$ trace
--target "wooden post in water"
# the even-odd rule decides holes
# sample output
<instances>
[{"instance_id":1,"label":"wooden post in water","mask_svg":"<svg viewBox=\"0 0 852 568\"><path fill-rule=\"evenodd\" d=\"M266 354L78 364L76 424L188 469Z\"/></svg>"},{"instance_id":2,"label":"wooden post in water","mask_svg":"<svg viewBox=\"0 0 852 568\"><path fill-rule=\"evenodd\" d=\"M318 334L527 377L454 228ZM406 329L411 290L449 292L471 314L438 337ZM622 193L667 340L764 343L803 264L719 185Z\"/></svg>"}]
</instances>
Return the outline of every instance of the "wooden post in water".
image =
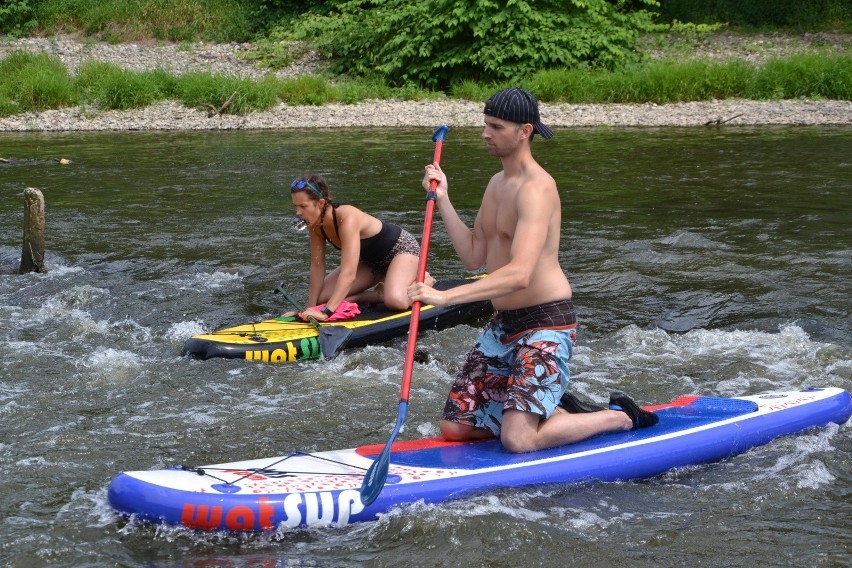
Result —
<instances>
[{"instance_id":1,"label":"wooden post in water","mask_svg":"<svg viewBox=\"0 0 852 568\"><path fill-rule=\"evenodd\" d=\"M43 193L35 188L26 188L24 192L24 219L23 244L19 274L24 274L32 272L42 272L44 265L45 243L44 233L45 229L45 207Z\"/></svg>"}]
</instances>

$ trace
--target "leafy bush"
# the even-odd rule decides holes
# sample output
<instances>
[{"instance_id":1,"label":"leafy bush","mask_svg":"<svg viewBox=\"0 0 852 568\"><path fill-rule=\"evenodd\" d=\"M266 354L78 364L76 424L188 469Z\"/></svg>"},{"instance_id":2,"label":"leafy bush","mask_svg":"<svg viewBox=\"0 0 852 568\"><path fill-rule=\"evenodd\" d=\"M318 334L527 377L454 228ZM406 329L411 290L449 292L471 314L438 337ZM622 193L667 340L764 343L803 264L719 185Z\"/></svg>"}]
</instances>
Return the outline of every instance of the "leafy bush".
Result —
<instances>
[{"instance_id":1,"label":"leafy bush","mask_svg":"<svg viewBox=\"0 0 852 568\"><path fill-rule=\"evenodd\" d=\"M33 12L28 0L6 0L0 4L0 35L5 34L13 36L24 36L31 32L37 25Z\"/></svg>"},{"instance_id":2,"label":"leafy bush","mask_svg":"<svg viewBox=\"0 0 852 568\"><path fill-rule=\"evenodd\" d=\"M338 2L337 9L326 15L307 15L291 24L294 37L313 42L324 55L336 59L335 72L359 76L379 75L394 87L410 83L441 89L463 80L490 81L516 81L540 70L586 64L612 69L638 58L634 43L640 35L657 29L650 9L658 5L656 0L507 0L425 0L418 2L403 0L348 0Z\"/></svg>"}]
</instances>

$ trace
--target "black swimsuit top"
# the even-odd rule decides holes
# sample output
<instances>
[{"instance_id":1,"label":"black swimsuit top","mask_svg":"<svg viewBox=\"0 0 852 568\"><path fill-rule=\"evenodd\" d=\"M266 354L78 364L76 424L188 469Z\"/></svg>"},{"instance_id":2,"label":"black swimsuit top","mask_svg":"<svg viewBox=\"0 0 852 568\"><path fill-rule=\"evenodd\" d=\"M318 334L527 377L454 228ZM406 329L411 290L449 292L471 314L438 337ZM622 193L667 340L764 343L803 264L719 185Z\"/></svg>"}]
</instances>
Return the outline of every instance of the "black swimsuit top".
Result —
<instances>
[{"instance_id":1,"label":"black swimsuit top","mask_svg":"<svg viewBox=\"0 0 852 568\"><path fill-rule=\"evenodd\" d=\"M365 262L370 263L380 263L388 256L398 240L401 233L401 228L395 224L382 222L382 226L379 232L375 235L361 239L360 254L360 259ZM339 238L339 230L338 221L336 215L336 208L332 205L332 213L335 230ZM342 249L331 240L321 225L320 230L326 241L332 244L338 251Z\"/></svg>"}]
</instances>

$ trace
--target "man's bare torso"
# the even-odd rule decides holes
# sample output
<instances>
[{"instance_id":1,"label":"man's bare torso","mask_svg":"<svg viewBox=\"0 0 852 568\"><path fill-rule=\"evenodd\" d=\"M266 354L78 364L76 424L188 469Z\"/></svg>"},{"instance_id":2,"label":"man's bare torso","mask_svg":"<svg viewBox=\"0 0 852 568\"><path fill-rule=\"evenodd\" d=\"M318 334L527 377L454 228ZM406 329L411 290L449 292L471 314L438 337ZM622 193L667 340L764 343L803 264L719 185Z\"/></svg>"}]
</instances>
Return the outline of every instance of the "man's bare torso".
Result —
<instances>
[{"instance_id":1,"label":"man's bare torso","mask_svg":"<svg viewBox=\"0 0 852 568\"><path fill-rule=\"evenodd\" d=\"M529 285L524 289L492 299L495 309L518 309L552 301L571 298L571 287L558 259L561 224L561 207L558 192L552 177L536 164L530 173L510 179L501 172L493 177L486 190L477 220L478 225L487 244L486 268L490 273L508 264L513 254L522 255L532 263ZM533 242L543 242L532 249L523 247L526 236Z\"/></svg>"}]
</instances>

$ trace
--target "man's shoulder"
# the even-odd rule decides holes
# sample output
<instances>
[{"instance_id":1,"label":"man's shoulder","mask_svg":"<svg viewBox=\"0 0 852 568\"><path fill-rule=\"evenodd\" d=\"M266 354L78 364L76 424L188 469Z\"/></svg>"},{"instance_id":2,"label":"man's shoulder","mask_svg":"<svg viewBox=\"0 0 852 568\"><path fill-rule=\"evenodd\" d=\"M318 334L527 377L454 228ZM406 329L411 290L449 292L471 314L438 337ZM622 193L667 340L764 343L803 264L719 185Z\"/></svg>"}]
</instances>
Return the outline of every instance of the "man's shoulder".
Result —
<instances>
[{"instance_id":1,"label":"man's shoulder","mask_svg":"<svg viewBox=\"0 0 852 568\"><path fill-rule=\"evenodd\" d=\"M538 172L532 172L525 180L521 186L521 190L525 192L546 194L553 193L558 197L557 187L555 180L546 170L540 168Z\"/></svg>"}]
</instances>

